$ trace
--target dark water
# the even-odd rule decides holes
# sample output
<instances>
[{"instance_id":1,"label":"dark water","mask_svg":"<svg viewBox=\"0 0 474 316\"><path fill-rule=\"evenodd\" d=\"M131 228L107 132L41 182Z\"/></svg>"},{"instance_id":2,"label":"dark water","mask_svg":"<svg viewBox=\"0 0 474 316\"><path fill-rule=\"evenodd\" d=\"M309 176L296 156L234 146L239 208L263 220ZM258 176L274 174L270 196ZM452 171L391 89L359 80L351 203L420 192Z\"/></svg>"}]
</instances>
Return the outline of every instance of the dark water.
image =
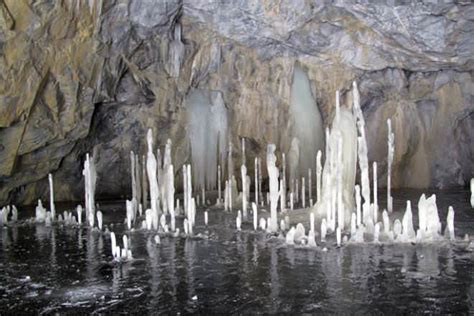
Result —
<instances>
[{"instance_id":1,"label":"dark water","mask_svg":"<svg viewBox=\"0 0 474 316\"><path fill-rule=\"evenodd\" d=\"M351 314L394 314L445 313L468 314L474 312L474 252L469 251L462 239L465 233L474 234L474 211L469 208L467 191L437 193L438 205L444 228L447 206L452 204L456 212L455 221L456 234L461 241L419 245L381 244L347 245L337 249L332 240L326 244L318 243L318 248L287 247L281 239L260 232L254 234L249 223L244 224L244 230L238 234L235 230L235 214L226 214L221 211L209 211L209 228L204 228L202 211L198 212L196 231L202 238L161 237L161 245L154 245L154 233L141 230L127 233L131 239L134 261L114 264L111 255L109 234L90 229L55 224L52 228L24 222L1 230L0 273L0 314L34 313L117 313L212 314L336 313ZM102 205L105 215L104 221L121 241L125 208L112 205ZM395 193L395 207L403 205L408 197L414 201L414 214L420 191L405 191Z\"/></svg>"}]
</instances>

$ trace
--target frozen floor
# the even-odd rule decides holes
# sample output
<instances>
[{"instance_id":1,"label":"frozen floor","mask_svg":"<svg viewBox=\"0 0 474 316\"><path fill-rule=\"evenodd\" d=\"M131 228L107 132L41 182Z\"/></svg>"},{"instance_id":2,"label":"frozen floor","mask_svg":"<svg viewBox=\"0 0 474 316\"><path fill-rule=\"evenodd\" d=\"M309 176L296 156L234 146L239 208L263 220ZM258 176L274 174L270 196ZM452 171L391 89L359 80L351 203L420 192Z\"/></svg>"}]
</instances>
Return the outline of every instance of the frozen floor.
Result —
<instances>
[{"instance_id":1,"label":"frozen floor","mask_svg":"<svg viewBox=\"0 0 474 316\"><path fill-rule=\"evenodd\" d=\"M201 238L161 237L161 245L154 245L154 233L142 230L127 233L131 239L134 261L120 263L113 262L110 247L110 235L89 229L55 224L52 228L24 222L2 229L0 236L0 314L37 313L116 313L121 311L171 314L182 313L219 314L302 313L389 314L448 313L465 314L474 312L474 249L469 250L462 238L466 232L474 238L474 210L470 209L468 191L435 192L444 228L448 204L455 208L455 228L458 241L454 243L443 242L435 244L354 244L336 248L333 235L326 245L318 241L318 249L286 246L283 239L261 232L255 233L250 223L244 223L242 232L235 232L235 212L231 214L218 210L209 210L209 228L204 228L202 208L197 213L195 234L201 234ZM102 204L105 222L120 240L124 231L125 203ZM406 198L412 200L414 215L420 191L394 191L395 209L404 208Z\"/></svg>"}]
</instances>

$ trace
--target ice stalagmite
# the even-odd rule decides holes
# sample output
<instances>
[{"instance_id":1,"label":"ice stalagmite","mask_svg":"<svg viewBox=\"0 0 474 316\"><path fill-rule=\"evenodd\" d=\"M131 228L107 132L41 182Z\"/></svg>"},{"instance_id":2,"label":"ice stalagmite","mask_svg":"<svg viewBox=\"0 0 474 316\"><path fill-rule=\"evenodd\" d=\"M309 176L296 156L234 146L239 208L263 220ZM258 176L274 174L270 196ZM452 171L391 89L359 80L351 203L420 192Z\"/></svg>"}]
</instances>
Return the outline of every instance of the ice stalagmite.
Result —
<instances>
[{"instance_id":1,"label":"ice stalagmite","mask_svg":"<svg viewBox=\"0 0 474 316\"><path fill-rule=\"evenodd\" d=\"M378 220L378 204L377 185L377 163L375 162L373 162L373 214L374 222L377 222Z\"/></svg>"},{"instance_id":2,"label":"ice stalagmite","mask_svg":"<svg viewBox=\"0 0 474 316\"><path fill-rule=\"evenodd\" d=\"M267 148L267 169L269 177L269 182L270 204L270 222L269 226L270 232L275 232L278 230L277 215L277 207L279 195L279 171L276 165L276 158L275 153L276 146L273 144L269 144Z\"/></svg>"},{"instance_id":3,"label":"ice stalagmite","mask_svg":"<svg viewBox=\"0 0 474 316\"><path fill-rule=\"evenodd\" d=\"M258 227L258 216L257 205L256 203L252 203L253 218L253 222L254 230L256 231Z\"/></svg>"},{"instance_id":4,"label":"ice stalagmite","mask_svg":"<svg viewBox=\"0 0 474 316\"><path fill-rule=\"evenodd\" d=\"M248 202L247 197L248 199L247 184L247 169L244 163L241 166L242 187L242 202L243 218L246 219L247 219L247 206ZM245 140L242 140L243 144L245 144L244 141Z\"/></svg>"},{"instance_id":5,"label":"ice stalagmite","mask_svg":"<svg viewBox=\"0 0 474 316\"><path fill-rule=\"evenodd\" d=\"M391 124L391 120L389 119L387 120L388 134L388 155L387 159L388 163L387 178L387 208L390 214L393 210L393 199L391 195L391 171L393 162L394 152L394 134L392 131Z\"/></svg>"},{"instance_id":6,"label":"ice stalagmite","mask_svg":"<svg viewBox=\"0 0 474 316\"><path fill-rule=\"evenodd\" d=\"M470 181L470 188L471 194L470 203L472 208L474 208L474 179L473 177Z\"/></svg>"},{"instance_id":7,"label":"ice stalagmite","mask_svg":"<svg viewBox=\"0 0 474 316\"><path fill-rule=\"evenodd\" d=\"M449 206L448 211L447 218L446 222L447 222L446 230L445 231L445 235L448 236L451 241L453 241L455 240L454 227L454 214L455 216L454 210L452 206Z\"/></svg>"},{"instance_id":8,"label":"ice stalagmite","mask_svg":"<svg viewBox=\"0 0 474 316\"><path fill-rule=\"evenodd\" d=\"M50 194L50 207L51 217L53 221L56 219L56 213L54 201L54 191L53 182L53 178L52 174L50 174L48 175Z\"/></svg>"},{"instance_id":9,"label":"ice stalagmite","mask_svg":"<svg viewBox=\"0 0 474 316\"><path fill-rule=\"evenodd\" d=\"M352 112L349 108L339 106L338 98L337 97L336 108L336 113L332 123L331 130L326 132L326 158L322 174L322 185L320 198L313 208L318 215L327 217L331 214L335 214L331 218L327 218L327 226L335 229L336 218L335 217L338 193L337 192L337 154L339 143L339 138L342 138L342 163L339 165L342 178L340 189L342 198L341 209L344 213L344 221L346 225L350 224L351 213L354 208L354 189L356 173L357 153L357 134L356 121Z\"/></svg>"},{"instance_id":10,"label":"ice stalagmite","mask_svg":"<svg viewBox=\"0 0 474 316\"><path fill-rule=\"evenodd\" d=\"M148 147L147 160L147 172L149 183L152 214L152 225L154 229L158 229L159 209L159 192L157 174L157 162L155 156L153 152L153 140L152 131L153 130L149 129L147 135L147 143Z\"/></svg>"},{"instance_id":11,"label":"ice stalagmite","mask_svg":"<svg viewBox=\"0 0 474 316\"><path fill-rule=\"evenodd\" d=\"M411 201L407 201L407 204L405 213L402 219L402 241L409 242L413 240L416 236L416 234L413 225L413 217L411 207Z\"/></svg>"},{"instance_id":12,"label":"ice stalagmite","mask_svg":"<svg viewBox=\"0 0 474 316\"><path fill-rule=\"evenodd\" d=\"M142 204L144 209L146 210L148 206L148 183L147 178L146 159L144 155L142 157Z\"/></svg>"},{"instance_id":13,"label":"ice stalagmite","mask_svg":"<svg viewBox=\"0 0 474 316\"><path fill-rule=\"evenodd\" d=\"M438 211L436 203L436 197L434 194L427 199L424 193L419 199L418 206L419 230L416 237L418 241L430 240L437 239L441 231L441 224L439 218Z\"/></svg>"},{"instance_id":14,"label":"ice stalagmite","mask_svg":"<svg viewBox=\"0 0 474 316\"><path fill-rule=\"evenodd\" d=\"M218 165L218 196L216 204L219 205L222 203L222 199L221 186L221 165Z\"/></svg>"},{"instance_id":15,"label":"ice stalagmite","mask_svg":"<svg viewBox=\"0 0 474 316\"><path fill-rule=\"evenodd\" d=\"M259 203L257 202L259 202L258 181L258 172L259 174L258 165L258 159L256 156L254 163L254 173L255 197L255 203L258 207Z\"/></svg>"},{"instance_id":16,"label":"ice stalagmite","mask_svg":"<svg viewBox=\"0 0 474 316\"><path fill-rule=\"evenodd\" d=\"M353 98L354 106L353 108L354 114L357 120L357 125L359 134L358 141L358 155L359 167L361 171L361 190L362 196L364 200L362 206L363 220L368 216L372 217L374 215L370 213L370 186L369 175L368 154L368 150L365 132L365 121L360 105L360 97L356 82L353 82Z\"/></svg>"},{"instance_id":17,"label":"ice stalagmite","mask_svg":"<svg viewBox=\"0 0 474 316\"><path fill-rule=\"evenodd\" d=\"M171 221L171 230L174 231L176 227L175 222L175 217L174 196L175 191L174 184L174 168L172 164L170 164L167 168L167 191L166 189L167 197L167 203Z\"/></svg>"},{"instance_id":18,"label":"ice stalagmite","mask_svg":"<svg viewBox=\"0 0 474 316\"><path fill-rule=\"evenodd\" d=\"M320 149L317 153L316 160L316 178L317 202L320 202L321 198L321 181L322 167L321 160L322 154Z\"/></svg>"},{"instance_id":19,"label":"ice stalagmite","mask_svg":"<svg viewBox=\"0 0 474 316\"><path fill-rule=\"evenodd\" d=\"M93 157L91 157L87 153L84 165L83 173L85 180L85 205L87 217L90 226L93 227L95 222L95 198L94 198L96 182L96 171Z\"/></svg>"}]
</instances>

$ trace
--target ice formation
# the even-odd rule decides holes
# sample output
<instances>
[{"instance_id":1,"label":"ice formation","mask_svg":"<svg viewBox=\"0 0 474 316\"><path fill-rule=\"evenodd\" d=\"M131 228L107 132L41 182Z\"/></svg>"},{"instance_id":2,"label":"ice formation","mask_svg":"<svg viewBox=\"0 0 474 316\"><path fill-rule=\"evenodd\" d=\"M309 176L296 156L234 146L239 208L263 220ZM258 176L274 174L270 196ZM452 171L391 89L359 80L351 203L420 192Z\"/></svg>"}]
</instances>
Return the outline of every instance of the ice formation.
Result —
<instances>
[{"instance_id":1,"label":"ice formation","mask_svg":"<svg viewBox=\"0 0 474 316\"><path fill-rule=\"evenodd\" d=\"M357 122L358 134L359 132L358 141L358 157L359 167L361 171L361 191L363 199L362 208L362 212L363 216L362 220L365 221L367 216L373 216L373 214L370 214L370 186L369 175L368 154L368 150L365 132L365 122L362 111L360 105L360 97L356 82L353 82L353 102L354 106L353 109Z\"/></svg>"},{"instance_id":2,"label":"ice formation","mask_svg":"<svg viewBox=\"0 0 474 316\"><path fill-rule=\"evenodd\" d=\"M238 214L236 218L236 227L237 231L241 231L242 215L241 211L239 209Z\"/></svg>"},{"instance_id":3,"label":"ice formation","mask_svg":"<svg viewBox=\"0 0 474 316\"><path fill-rule=\"evenodd\" d=\"M205 226L208 226L208 213L206 210L204 213L204 220ZM173 227L172 230L174 230Z\"/></svg>"},{"instance_id":4,"label":"ice formation","mask_svg":"<svg viewBox=\"0 0 474 316\"><path fill-rule=\"evenodd\" d=\"M82 217L83 207L80 205L79 204L76 208L77 215L77 219L79 224L82 224Z\"/></svg>"},{"instance_id":5,"label":"ice formation","mask_svg":"<svg viewBox=\"0 0 474 316\"><path fill-rule=\"evenodd\" d=\"M152 213L152 226L154 229L158 229L159 205L159 192L157 174L157 162L155 156L153 152L153 140L152 131L153 130L149 129L147 135L147 146L148 150L147 157L147 174L149 182L150 194L150 200Z\"/></svg>"},{"instance_id":6,"label":"ice formation","mask_svg":"<svg viewBox=\"0 0 474 316\"><path fill-rule=\"evenodd\" d=\"M279 171L276 165L276 160L275 151L276 147L273 143L267 146L267 167L269 178L270 207L270 224L268 225L271 232L275 232L278 230L277 215L277 207L279 195L279 187L278 189L279 183L278 179L279 177Z\"/></svg>"},{"instance_id":7,"label":"ice formation","mask_svg":"<svg viewBox=\"0 0 474 316\"><path fill-rule=\"evenodd\" d=\"M387 119L388 137L388 142L387 140L388 148L388 154L387 159L388 163L387 178L387 208L390 214L393 210L393 199L391 195L391 171L393 162L394 154L394 133L392 132L391 123L391 119Z\"/></svg>"},{"instance_id":8,"label":"ice formation","mask_svg":"<svg viewBox=\"0 0 474 316\"><path fill-rule=\"evenodd\" d=\"M300 66L296 65L293 72L293 79L291 88L290 113L292 117L292 134L298 139L298 152L296 164L292 165L294 157L288 155L290 165L290 183L292 179L296 182L299 177L305 174L309 168L311 168L316 154L318 150L322 150L324 146L324 132L322 118L317 104L312 92L311 83L305 71ZM293 140L291 144L293 147ZM294 166L294 170L291 169Z\"/></svg>"},{"instance_id":9,"label":"ice formation","mask_svg":"<svg viewBox=\"0 0 474 316\"><path fill-rule=\"evenodd\" d=\"M356 121L352 111L345 107L339 107L339 99L337 96L336 101L336 113L333 120L331 130L326 132L326 158L322 174L322 181L320 198L313 208L319 216L326 216L328 228L335 231L337 203L339 205L340 212L344 214L344 219L345 224L349 224L352 210L354 206L354 189L356 172L357 152L357 134ZM339 158L338 156L338 149L342 149ZM340 177L340 182L338 187L338 173ZM338 158L342 162L338 164ZM339 203L335 202L339 199Z\"/></svg>"},{"instance_id":10,"label":"ice formation","mask_svg":"<svg viewBox=\"0 0 474 316\"><path fill-rule=\"evenodd\" d=\"M315 202L319 202L321 199L321 180L322 170L322 166L321 162L322 154L321 150L318 150L316 158L316 185L317 201Z\"/></svg>"},{"instance_id":11,"label":"ice formation","mask_svg":"<svg viewBox=\"0 0 474 316\"><path fill-rule=\"evenodd\" d=\"M287 233L285 239L287 244L290 245L294 245L295 235L296 231L295 227L291 227L291 228Z\"/></svg>"},{"instance_id":12,"label":"ice formation","mask_svg":"<svg viewBox=\"0 0 474 316\"><path fill-rule=\"evenodd\" d=\"M193 182L196 189L200 190L204 187L208 189L214 189L216 185L218 159L223 159L227 150L228 128L228 114L223 100L222 93L218 91L210 91L194 89L186 96L186 106L188 114L188 126L187 131L191 146L192 165L194 172Z\"/></svg>"},{"instance_id":13,"label":"ice formation","mask_svg":"<svg viewBox=\"0 0 474 316\"><path fill-rule=\"evenodd\" d=\"M447 218L446 223L447 221L446 231L445 229L445 234L447 237L448 235L450 240L455 240L454 225L454 214L455 216L454 210L452 206L449 206L448 211Z\"/></svg>"},{"instance_id":14,"label":"ice formation","mask_svg":"<svg viewBox=\"0 0 474 316\"><path fill-rule=\"evenodd\" d=\"M93 227L95 220L95 192L96 182L97 176L94 162L94 158L89 156L87 153L84 165L83 173L85 180L85 207L88 221L90 226Z\"/></svg>"},{"instance_id":15,"label":"ice formation","mask_svg":"<svg viewBox=\"0 0 474 316\"><path fill-rule=\"evenodd\" d=\"M35 211L35 217L37 222L45 222L46 218L46 209L43 207L42 202L39 198Z\"/></svg>"},{"instance_id":16,"label":"ice formation","mask_svg":"<svg viewBox=\"0 0 474 316\"><path fill-rule=\"evenodd\" d=\"M471 207L474 208L474 179L473 177L470 181L470 185L471 197L470 199Z\"/></svg>"},{"instance_id":17,"label":"ice formation","mask_svg":"<svg viewBox=\"0 0 474 316\"><path fill-rule=\"evenodd\" d=\"M114 232L110 232L112 255L115 261L120 261L133 260L131 248L130 250L127 234L122 237L123 242L123 248L119 248L121 247L117 245L116 237Z\"/></svg>"},{"instance_id":18,"label":"ice formation","mask_svg":"<svg viewBox=\"0 0 474 316\"><path fill-rule=\"evenodd\" d=\"M247 211L248 197L249 195L247 189L248 191L247 178L247 169L244 163L241 165L242 193L242 202L243 218L246 219L247 217Z\"/></svg>"},{"instance_id":19,"label":"ice formation","mask_svg":"<svg viewBox=\"0 0 474 316\"><path fill-rule=\"evenodd\" d=\"M428 198L427 199L424 193L420 198L418 205L419 231L418 229L416 239L419 240L433 240L439 238L439 234L441 233L441 223L439 219L438 211L436 203L436 195L433 195Z\"/></svg>"},{"instance_id":20,"label":"ice formation","mask_svg":"<svg viewBox=\"0 0 474 316\"><path fill-rule=\"evenodd\" d=\"M298 223L296 227L294 237L294 241L297 243L301 243L304 237L305 238L306 236L305 229L303 225L300 223Z\"/></svg>"},{"instance_id":21,"label":"ice formation","mask_svg":"<svg viewBox=\"0 0 474 316\"><path fill-rule=\"evenodd\" d=\"M99 210L96 215L97 217L97 221L99 230L102 230L103 224L103 215L101 211Z\"/></svg>"},{"instance_id":22,"label":"ice formation","mask_svg":"<svg viewBox=\"0 0 474 316\"><path fill-rule=\"evenodd\" d=\"M53 182L53 178L52 174L49 174L48 177L49 182L50 200L50 207L51 217L53 221L56 219L56 213L54 201L54 191Z\"/></svg>"},{"instance_id":23,"label":"ice formation","mask_svg":"<svg viewBox=\"0 0 474 316\"><path fill-rule=\"evenodd\" d=\"M258 207L256 203L252 203L253 218L253 222L254 230L256 231L258 227L258 213L257 209Z\"/></svg>"}]
</instances>

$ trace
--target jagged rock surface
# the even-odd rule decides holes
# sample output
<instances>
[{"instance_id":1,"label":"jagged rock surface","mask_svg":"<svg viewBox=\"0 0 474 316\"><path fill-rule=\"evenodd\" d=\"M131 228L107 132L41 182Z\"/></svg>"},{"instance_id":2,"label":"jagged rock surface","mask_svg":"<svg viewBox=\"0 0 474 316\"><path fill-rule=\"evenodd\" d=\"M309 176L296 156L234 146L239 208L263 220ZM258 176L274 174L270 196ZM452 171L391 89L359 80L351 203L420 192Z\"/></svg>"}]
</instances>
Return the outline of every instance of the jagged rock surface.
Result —
<instances>
[{"instance_id":1,"label":"jagged rock surface","mask_svg":"<svg viewBox=\"0 0 474 316\"><path fill-rule=\"evenodd\" d=\"M131 194L129 179L129 151L145 152L145 131L151 127L162 148L167 138L172 138L175 170L191 158L186 131L185 97L193 89L220 91L230 114L230 129L235 149L234 158L239 162L239 137L247 137L247 155L264 157L267 143L275 142L280 152L289 150L294 121L290 114L290 94L293 69L296 64L306 72L312 84L313 94L327 126L333 114L335 90L342 90L344 104L350 104L351 81L358 80L361 92L362 106L366 119L370 161L379 161L379 183L384 184L386 164L386 119L392 117L396 142L393 181L395 187L455 186L464 184L473 176L474 138L473 70L474 66L474 6L468 1L435 5L432 1L414 1L410 4L397 5L395 1L381 1L368 5L337 1L333 4L314 4L307 1L231 1L203 0L29 1L1 0L0 5L0 101L0 202L31 203L38 197L47 197L47 173L54 172L58 199L67 200L83 199L82 163L86 152L95 152L97 163L99 197L122 197Z\"/></svg>"}]
</instances>

